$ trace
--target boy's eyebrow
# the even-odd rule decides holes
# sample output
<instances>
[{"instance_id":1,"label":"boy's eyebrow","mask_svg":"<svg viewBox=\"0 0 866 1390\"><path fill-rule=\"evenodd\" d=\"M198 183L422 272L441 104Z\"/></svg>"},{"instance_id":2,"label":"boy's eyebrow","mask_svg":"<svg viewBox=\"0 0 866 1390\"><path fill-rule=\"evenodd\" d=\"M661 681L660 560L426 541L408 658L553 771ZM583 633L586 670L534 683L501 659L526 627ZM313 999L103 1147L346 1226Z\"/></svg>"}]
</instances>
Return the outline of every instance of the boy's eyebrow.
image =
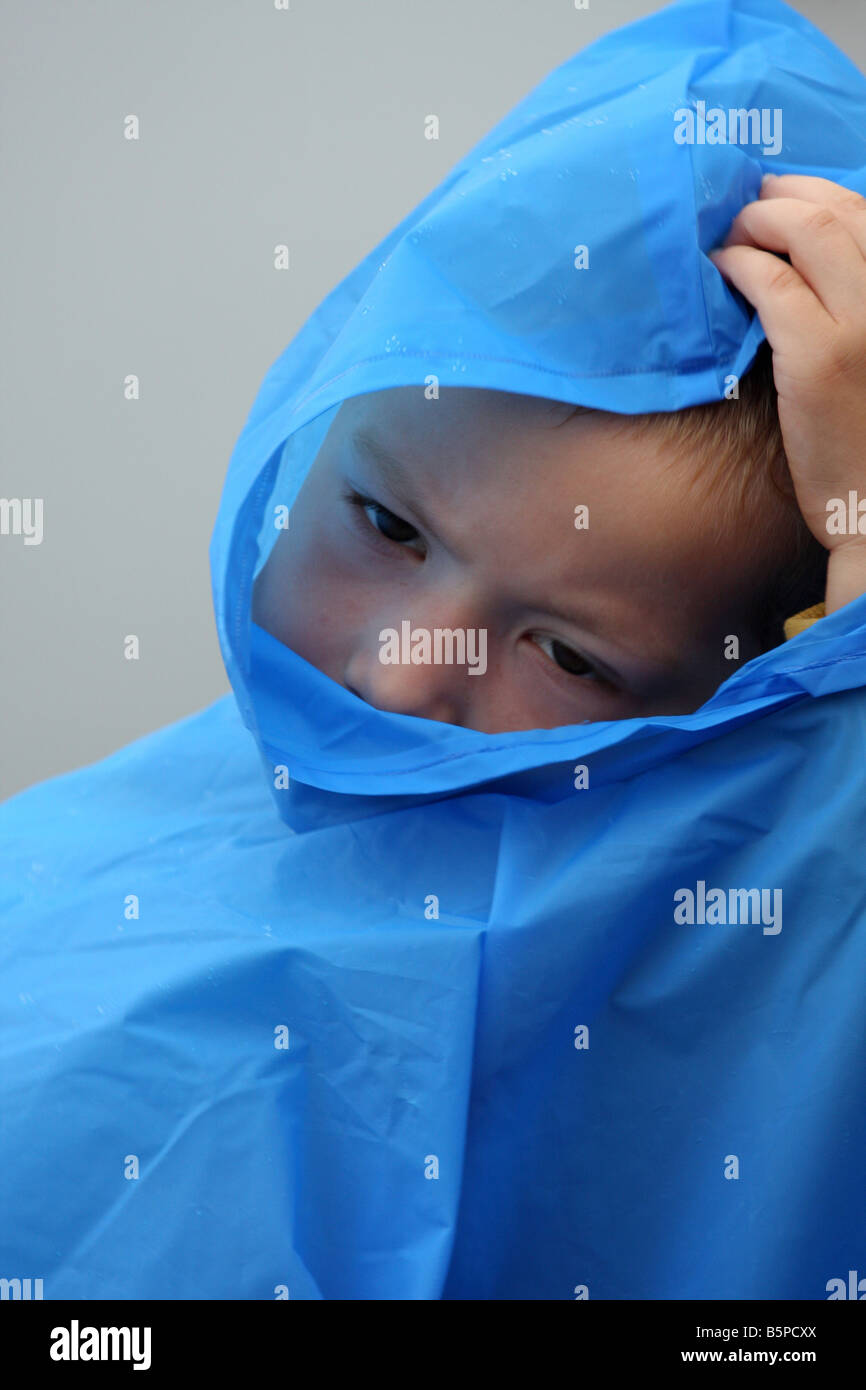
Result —
<instances>
[{"instance_id":1,"label":"boy's eyebrow","mask_svg":"<svg viewBox=\"0 0 866 1390\"><path fill-rule=\"evenodd\" d=\"M549 615L603 640L611 640L603 621L589 609L576 608L570 609L566 606L560 606L547 599L537 606L544 609ZM624 657L646 661L646 665L675 679L681 679L684 671L681 650L672 648L646 653L634 647L626 646L614 639L614 644ZM592 660L601 667L606 667L609 673L615 674L616 670L593 653Z\"/></svg>"},{"instance_id":2,"label":"boy's eyebrow","mask_svg":"<svg viewBox=\"0 0 866 1390\"><path fill-rule=\"evenodd\" d=\"M363 427L359 427L351 434L351 442L362 451L375 460L384 479L395 495L412 508L421 522L432 535L436 536L436 532L421 508L413 498L409 471L403 462L390 453L381 441Z\"/></svg>"},{"instance_id":3,"label":"boy's eyebrow","mask_svg":"<svg viewBox=\"0 0 866 1390\"><path fill-rule=\"evenodd\" d=\"M375 460L385 481L395 494L411 506L421 522L432 535L436 536L436 532L418 504L413 500L409 471L403 462L390 453L379 439L360 425L351 433L351 442ZM578 609L571 611L548 601L544 605L546 613L595 636L605 637L604 626L591 612ZM681 675L681 661L679 652L661 652L659 659L650 663L655 667L675 675Z\"/></svg>"},{"instance_id":4,"label":"boy's eyebrow","mask_svg":"<svg viewBox=\"0 0 866 1390\"><path fill-rule=\"evenodd\" d=\"M604 626L589 610L570 610L548 602L545 610L552 616L602 639L606 637ZM683 671L681 655L678 649L663 650L648 659L648 665L675 678L681 678ZM629 656L630 652L626 648L620 647L624 655ZM599 665L605 665L594 655L592 659ZM608 665L608 671L614 670ZM643 653L636 653L640 658Z\"/></svg>"}]
</instances>

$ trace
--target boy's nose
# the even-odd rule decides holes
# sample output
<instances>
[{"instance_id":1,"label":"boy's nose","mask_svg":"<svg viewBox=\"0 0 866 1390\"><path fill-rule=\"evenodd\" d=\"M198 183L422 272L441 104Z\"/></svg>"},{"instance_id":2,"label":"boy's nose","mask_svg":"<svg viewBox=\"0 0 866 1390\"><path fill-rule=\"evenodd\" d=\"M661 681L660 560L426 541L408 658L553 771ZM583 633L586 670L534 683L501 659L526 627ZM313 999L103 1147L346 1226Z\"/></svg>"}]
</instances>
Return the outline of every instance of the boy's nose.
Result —
<instances>
[{"instance_id":1,"label":"boy's nose","mask_svg":"<svg viewBox=\"0 0 866 1390\"><path fill-rule=\"evenodd\" d=\"M463 723L462 704L455 686L461 677L454 667L427 665L383 665L378 661L378 647L371 654L365 653L350 660L345 682L347 688L375 708L455 724Z\"/></svg>"},{"instance_id":2,"label":"boy's nose","mask_svg":"<svg viewBox=\"0 0 866 1390\"><path fill-rule=\"evenodd\" d=\"M359 684L348 683L348 689L373 707L390 712L401 713L452 724L459 725L462 721L458 712L459 704L456 700L449 698L446 692L435 692L415 681L395 679L393 672L387 680L361 680Z\"/></svg>"},{"instance_id":3,"label":"boy's nose","mask_svg":"<svg viewBox=\"0 0 866 1390\"><path fill-rule=\"evenodd\" d=\"M468 724L471 705L475 703L475 692L471 687L484 677L469 677L467 666L433 661L416 664L406 659L411 655L412 644L404 640L405 632L398 618L391 630L397 634L398 640L387 648L378 635L385 629L378 628L359 634L357 644L345 668L344 683L348 689L376 708L459 725ZM392 656L399 653L400 661L383 662L380 657L387 649ZM417 634L423 626L414 620L408 630ZM434 628L425 629L430 633L432 648Z\"/></svg>"}]
</instances>

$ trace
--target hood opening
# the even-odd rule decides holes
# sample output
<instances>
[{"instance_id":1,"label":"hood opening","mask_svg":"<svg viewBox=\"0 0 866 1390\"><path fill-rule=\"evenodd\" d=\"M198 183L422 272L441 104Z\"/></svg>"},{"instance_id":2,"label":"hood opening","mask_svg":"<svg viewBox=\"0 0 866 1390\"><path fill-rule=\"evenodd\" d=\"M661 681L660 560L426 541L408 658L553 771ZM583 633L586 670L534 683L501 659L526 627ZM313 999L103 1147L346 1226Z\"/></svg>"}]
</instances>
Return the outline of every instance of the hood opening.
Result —
<instances>
[{"instance_id":1,"label":"hood opening","mask_svg":"<svg viewBox=\"0 0 866 1390\"><path fill-rule=\"evenodd\" d=\"M519 776L536 796L568 795L575 765L584 762L607 780L633 777L649 766L799 699L820 698L863 683L866 672L866 597L737 669L694 713L578 723L497 734L374 707L252 622L252 589L278 537L274 507L291 508L342 402L389 388L464 387L558 401L623 415L679 409L724 397L727 382L746 373L766 335L750 306L727 286L708 256L744 203L756 198L764 172L820 174L866 195L866 79L819 31L779 0L687 0L607 36L562 63L460 160L441 183L331 292L269 370L233 454L211 546L214 604L222 652L244 721L257 740L270 781L281 766L293 782L346 797L437 797ZM716 143L687 134L706 110L735 111L748 99L770 112L777 126Z\"/></svg>"}]
</instances>

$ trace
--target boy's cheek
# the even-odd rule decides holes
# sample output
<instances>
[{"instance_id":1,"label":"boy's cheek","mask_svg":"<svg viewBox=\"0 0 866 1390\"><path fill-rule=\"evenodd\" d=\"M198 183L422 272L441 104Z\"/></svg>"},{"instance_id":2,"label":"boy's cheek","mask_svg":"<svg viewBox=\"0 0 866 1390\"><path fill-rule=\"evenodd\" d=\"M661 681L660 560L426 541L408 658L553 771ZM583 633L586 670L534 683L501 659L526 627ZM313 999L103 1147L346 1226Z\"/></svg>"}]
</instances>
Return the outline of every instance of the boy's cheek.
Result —
<instances>
[{"instance_id":1,"label":"boy's cheek","mask_svg":"<svg viewBox=\"0 0 866 1390\"><path fill-rule=\"evenodd\" d=\"M275 634L307 660L338 681L355 643L375 618L376 596L369 583L363 585L359 570L344 546L334 545L329 541L317 547L302 545L293 553L291 563L283 566L279 582L279 632Z\"/></svg>"}]
</instances>

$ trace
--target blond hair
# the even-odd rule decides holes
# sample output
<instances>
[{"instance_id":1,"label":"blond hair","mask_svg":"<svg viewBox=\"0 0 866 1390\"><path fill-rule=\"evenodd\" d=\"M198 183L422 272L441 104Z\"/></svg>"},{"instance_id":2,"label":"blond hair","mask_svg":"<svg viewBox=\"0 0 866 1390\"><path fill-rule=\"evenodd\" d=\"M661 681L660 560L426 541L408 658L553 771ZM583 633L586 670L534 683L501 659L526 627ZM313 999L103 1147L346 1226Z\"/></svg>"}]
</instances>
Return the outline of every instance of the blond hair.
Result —
<instances>
[{"instance_id":1,"label":"blond hair","mask_svg":"<svg viewBox=\"0 0 866 1390\"><path fill-rule=\"evenodd\" d=\"M715 503L712 514L720 531L738 525L747 526L755 546L765 556L764 580L756 597L756 613L767 647L784 641L783 620L824 598L828 553L810 531L799 510L785 452L769 343L763 342L752 365L738 383L738 396L669 412L659 412L623 417L620 428L636 439L648 436L670 450L672 463L687 463L692 478ZM576 407L574 413L588 413L588 408Z\"/></svg>"}]
</instances>

